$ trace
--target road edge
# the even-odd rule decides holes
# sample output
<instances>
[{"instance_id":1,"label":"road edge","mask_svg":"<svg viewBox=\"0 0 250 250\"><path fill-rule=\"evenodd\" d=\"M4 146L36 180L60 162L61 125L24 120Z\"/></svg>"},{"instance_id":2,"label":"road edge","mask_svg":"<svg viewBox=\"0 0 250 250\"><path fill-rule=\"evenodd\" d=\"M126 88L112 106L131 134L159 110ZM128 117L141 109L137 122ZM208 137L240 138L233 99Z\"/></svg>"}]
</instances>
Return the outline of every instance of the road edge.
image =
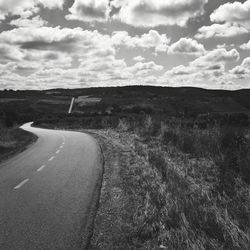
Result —
<instances>
[{"instance_id":1,"label":"road edge","mask_svg":"<svg viewBox=\"0 0 250 250\"><path fill-rule=\"evenodd\" d=\"M82 222L81 235L81 241L79 245L81 246L81 249L89 249L91 245L91 241L94 233L95 228L95 224L96 218L100 204L100 201L103 184L103 180L105 171L105 156L102 144L98 137L98 134L94 132L88 130L66 129L65 131L79 132L80 133L86 134L92 138L96 144L99 149L100 161L100 165L101 167L99 175L98 180L93 191L93 195L91 200L87 209L86 215ZM34 127L44 129L43 127L35 126L31 126ZM64 130L62 129L56 129L50 128L53 130Z\"/></svg>"},{"instance_id":2,"label":"road edge","mask_svg":"<svg viewBox=\"0 0 250 250\"><path fill-rule=\"evenodd\" d=\"M98 179L98 181L95 186L93 193L94 194L92 198L89 206L88 206L86 215L87 215L84 219L85 223L82 223L82 228L81 232L84 232L82 236L86 235L86 236L82 238L82 243L81 245L82 249L89 249L91 242L92 237L94 233L95 221L98 210L100 203L101 192L103 184L103 179L105 168L105 159L102 146L99 142L96 137L92 136L94 135L88 131L79 131L75 130L73 131L84 133L90 136L96 143L100 151L101 161L101 170Z\"/></svg>"}]
</instances>

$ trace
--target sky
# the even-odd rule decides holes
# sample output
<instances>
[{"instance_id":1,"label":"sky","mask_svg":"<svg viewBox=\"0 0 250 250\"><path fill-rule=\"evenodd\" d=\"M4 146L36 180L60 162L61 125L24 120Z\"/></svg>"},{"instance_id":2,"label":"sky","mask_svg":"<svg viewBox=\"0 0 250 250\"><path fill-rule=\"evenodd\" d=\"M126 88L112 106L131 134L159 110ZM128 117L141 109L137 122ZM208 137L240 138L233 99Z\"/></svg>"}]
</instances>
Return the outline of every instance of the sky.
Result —
<instances>
[{"instance_id":1,"label":"sky","mask_svg":"<svg viewBox=\"0 0 250 250\"><path fill-rule=\"evenodd\" d=\"M109 0L0 0L0 89L37 89L98 87L134 85L147 85L173 87L188 86L199 87L211 89L235 89L250 88L250 0Z\"/></svg>"}]
</instances>

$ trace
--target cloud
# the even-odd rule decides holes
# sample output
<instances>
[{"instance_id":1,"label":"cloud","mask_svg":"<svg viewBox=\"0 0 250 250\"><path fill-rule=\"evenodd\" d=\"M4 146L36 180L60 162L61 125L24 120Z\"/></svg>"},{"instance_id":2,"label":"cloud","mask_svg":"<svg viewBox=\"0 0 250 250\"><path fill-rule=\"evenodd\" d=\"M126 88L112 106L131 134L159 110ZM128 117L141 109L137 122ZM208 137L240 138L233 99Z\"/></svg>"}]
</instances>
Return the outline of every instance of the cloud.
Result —
<instances>
[{"instance_id":1,"label":"cloud","mask_svg":"<svg viewBox=\"0 0 250 250\"><path fill-rule=\"evenodd\" d=\"M246 76L250 77L250 57L248 57L244 59L241 65L239 65L232 69L230 72L231 73L235 75L237 76L235 77L241 78L245 78Z\"/></svg>"},{"instance_id":2,"label":"cloud","mask_svg":"<svg viewBox=\"0 0 250 250\"><path fill-rule=\"evenodd\" d=\"M54 9L57 8L62 9L64 4L65 0L37 0L34 2L38 2L37 3L42 5L46 8L50 9Z\"/></svg>"},{"instance_id":3,"label":"cloud","mask_svg":"<svg viewBox=\"0 0 250 250\"><path fill-rule=\"evenodd\" d=\"M147 74L152 71L160 71L164 69L165 68L161 65L157 65L154 61L149 61L151 62L139 62L132 66L130 69L133 73L136 73L136 75L141 74L139 75L146 74Z\"/></svg>"},{"instance_id":4,"label":"cloud","mask_svg":"<svg viewBox=\"0 0 250 250\"><path fill-rule=\"evenodd\" d=\"M68 28L52 27L42 27L36 28L34 27L30 28L22 27L0 33L0 43L12 44L17 45L24 49L48 50L52 50L65 52L72 53L77 53L81 52L83 55L89 51L110 49L111 45L110 37L105 35L100 34L98 31L92 31L84 30L81 28L76 28L72 29Z\"/></svg>"},{"instance_id":5,"label":"cloud","mask_svg":"<svg viewBox=\"0 0 250 250\"><path fill-rule=\"evenodd\" d=\"M211 21L216 22L226 22L237 23L242 25L248 28L250 28L250 0L248 0L243 3L238 2L228 3L222 5L212 13L210 17Z\"/></svg>"},{"instance_id":6,"label":"cloud","mask_svg":"<svg viewBox=\"0 0 250 250\"><path fill-rule=\"evenodd\" d=\"M0 63L6 63L10 61L21 61L23 59L24 55L24 54L17 46L13 46L6 44L0 44Z\"/></svg>"},{"instance_id":7,"label":"cloud","mask_svg":"<svg viewBox=\"0 0 250 250\"><path fill-rule=\"evenodd\" d=\"M42 69L38 71L24 79L21 81L28 81L32 84L39 83L43 88L62 87L62 86L67 87L78 87L103 86L121 86L129 83L132 84L145 83L145 84L150 82L152 85L152 81L156 79L152 74L156 71L162 70L164 68L160 65L157 65L154 61L143 63L137 63L129 67L123 59L117 59L113 56L109 56L103 60L99 60L96 58L88 58L88 60L83 60L81 64L78 68L72 68L68 69L56 68ZM1 85L1 79L0 82Z\"/></svg>"},{"instance_id":8,"label":"cloud","mask_svg":"<svg viewBox=\"0 0 250 250\"><path fill-rule=\"evenodd\" d=\"M18 15L22 16L24 15L28 16L32 16L33 14L38 12L40 6L50 9L58 8L62 9L64 2L64 0L13 0L0 0L0 20L3 20L8 14L13 15Z\"/></svg>"},{"instance_id":9,"label":"cloud","mask_svg":"<svg viewBox=\"0 0 250 250\"><path fill-rule=\"evenodd\" d=\"M231 37L249 33L249 31L244 27L238 24L234 23L234 24L229 23L226 23L222 24L213 24L209 26L204 26L200 28L199 28L198 32L195 36L195 38L200 39L204 39L222 37Z\"/></svg>"},{"instance_id":10,"label":"cloud","mask_svg":"<svg viewBox=\"0 0 250 250\"><path fill-rule=\"evenodd\" d=\"M244 59L242 63L242 66L249 69L250 71L250 57L248 57Z\"/></svg>"},{"instance_id":11,"label":"cloud","mask_svg":"<svg viewBox=\"0 0 250 250\"><path fill-rule=\"evenodd\" d=\"M250 39L248 42L241 45L240 48L244 50L250 50Z\"/></svg>"},{"instance_id":12,"label":"cloud","mask_svg":"<svg viewBox=\"0 0 250 250\"><path fill-rule=\"evenodd\" d=\"M10 25L18 27L40 27L45 26L49 23L48 22L44 20L39 16L34 16L36 17L28 18L20 17L20 18L12 20L10 23Z\"/></svg>"},{"instance_id":13,"label":"cloud","mask_svg":"<svg viewBox=\"0 0 250 250\"><path fill-rule=\"evenodd\" d=\"M190 18L194 18L203 14L204 12L204 6L208 0L151 0L128 0L120 1L114 1L113 5L116 7L120 7L120 10L116 17L125 23L133 26L150 27L155 27L161 25L174 25L185 26Z\"/></svg>"},{"instance_id":14,"label":"cloud","mask_svg":"<svg viewBox=\"0 0 250 250\"><path fill-rule=\"evenodd\" d=\"M242 66L239 65L237 66L231 70L230 69L230 73L234 74L235 75L239 78L245 78L246 75L250 76L250 69L248 69Z\"/></svg>"},{"instance_id":15,"label":"cloud","mask_svg":"<svg viewBox=\"0 0 250 250\"><path fill-rule=\"evenodd\" d=\"M24 59L26 62L28 66L29 63L29 65L35 62L42 68L53 68L55 64L57 67L66 68L70 67L72 63L72 58L69 54L61 52L51 51L36 51L30 50L32 51L27 51L26 50Z\"/></svg>"},{"instance_id":16,"label":"cloud","mask_svg":"<svg viewBox=\"0 0 250 250\"><path fill-rule=\"evenodd\" d=\"M69 10L70 14L65 17L69 20L78 20L88 22L97 21L102 22L106 21L109 17L110 8L109 5L109 0L75 0L74 4L73 5Z\"/></svg>"},{"instance_id":17,"label":"cloud","mask_svg":"<svg viewBox=\"0 0 250 250\"><path fill-rule=\"evenodd\" d=\"M161 81L167 80L171 86L175 87L178 86L193 86L209 88L213 87L216 88L220 88L221 86L221 82L229 82L227 81L232 79L228 79L228 73L226 72L225 71L223 66L221 69L215 70L211 70L207 69L199 70L196 68L192 66L186 66L180 65L176 67L175 67L164 74Z\"/></svg>"},{"instance_id":18,"label":"cloud","mask_svg":"<svg viewBox=\"0 0 250 250\"><path fill-rule=\"evenodd\" d=\"M73 67L77 70L73 72L78 74L78 70L86 71L87 74L93 71L93 80L96 84L104 79L109 79L110 77L105 69L101 69L100 63L105 62L110 65L112 72L112 67L118 63L115 58L116 52L112 44L110 36L103 35L96 31L90 31L79 28L72 29L56 27L33 27L29 28L25 27L21 27L0 33L0 54L1 62L6 64L13 61L15 63L14 70L21 74L29 74L28 78L22 79L22 82L31 83L39 82L41 85L48 86L50 81L60 83L65 87L81 86L78 81L78 85L74 85L80 78L71 72L70 76L75 78L71 82L68 78L68 74L63 74L59 77L54 74L50 76L42 76L44 72L50 72L47 70L56 67L68 72L68 70ZM122 75L124 78L123 70L116 67L117 71L113 74ZM84 69L81 67L84 63L89 66ZM35 74L39 71L39 77ZM92 69L89 68L92 64Z\"/></svg>"},{"instance_id":19,"label":"cloud","mask_svg":"<svg viewBox=\"0 0 250 250\"><path fill-rule=\"evenodd\" d=\"M145 58L141 56L137 56L133 58L134 61L141 62L145 60Z\"/></svg>"},{"instance_id":20,"label":"cloud","mask_svg":"<svg viewBox=\"0 0 250 250\"><path fill-rule=\"evenodd\" d=\"M5 16L9 15L7 14L16 15L21 15L27 10L32 10L32 12L35 12L35 1L33 0L22 0L18 1L12 0L5 1L7 0L0 0L0 18L1 20L5 19Z\"/></svg>"},{"instance_id":21,"label":"cloud","mask_svg":"<svg viewBox=\"0 0 250 250\"><path fill-rule=\"evenodd\" d=\"M1 89L7 83L14 88L31 88L38 89L43 88L66 87L101 86L122 85L133 82L135 84L139 81L142 83L152 80L154 75L163 70L163 66L157 64L153 61L147 62L138 62L133 65L128 66L125 59L117 59L116 56L119 45L115 44L112 36L102 34L97 31L91 31L78 28L73 29L57 27L20 27L0 33L0 65L6 65L0 68L1 77L0 82ZM160 35L153 31L137 37L132 37L128 36L135 48L151 48L155 49L162 45L166 46L167 39L165 35ZM159 36L160 40L154 38L156 34ZM22 82L23 86L18 83Z\"/></svg>"},{"instance_id":22,"label":"cloud","mask_svg":"<svg viewBox=\"0 0 250 250\"><path fill-rule=\"evenodd\" d=\"M207 52L202 56L190 62L187 66L181 65L174 67L170 70L169 70L163 75L163 79L167 79L173 86L177 86L177 85L181 86L185 85L194 86L196 83L198 87L199 86L208 87L208 84L216 85L220 87L222 82L226 83L233 80L233 75L225 70L225 64L229 62L237 61L239 58L239 53L234 49L228 51L223 48L216 49Z\"/></svg>"},{"instance_id":23,"label":"cloud","mask_svg":"<svg viewBox=\"0 0 250 250\"><path fill-rule=\"evenodd\" d=\"M180 40L170 46L168 52L170 54L180 54L193 55L197 56L202 55L205 53L205 49L203 45L198 43L197 41L190 38L181 38Z\"/></svg>"},{"instance_id":24,"label":"cloud","mask_svg":"<svg viewBox=\"0 0 250 250\"><path fill-rule=\"evenodd\" d=\"M177 66L166 72L168 73L165 73L171 76L180 76L193 74L195 72L195 68L193 67L186 66L182 65L178 65L180 66Z\"/></svg>"},{"instance_id":25,"label":"cloud","mask_svg":"<svg viewBox=\"0 0 250 250\"><path fill-rule=\"evenodd\" d=\"M190 64L193 66L200 68L205 68L213 66L216 63L222 63L233 62L238 61L240 57L239 52L235 49L228 51L224 48L220 48L213 50L206 53L205 55L198 58L192 62Z\"/></svg>"},{"instance_id":26,"label":"cloud","mask_svg":"<svg viewBox=\"0 0 250 250\"><path fill-rule=\"evenodd\" d=\"M148 31L150 32L144 34L140 36L135 36L133 37L129 36L128 32L124 31L120 31L112 33L112 41L115 46L125 46L129 48L139 48L148 49L153 48L156 52L165 51L167 50L170 39L164 34L159 34L158 31L152 30Z\"/></svg>"}]
</instances>

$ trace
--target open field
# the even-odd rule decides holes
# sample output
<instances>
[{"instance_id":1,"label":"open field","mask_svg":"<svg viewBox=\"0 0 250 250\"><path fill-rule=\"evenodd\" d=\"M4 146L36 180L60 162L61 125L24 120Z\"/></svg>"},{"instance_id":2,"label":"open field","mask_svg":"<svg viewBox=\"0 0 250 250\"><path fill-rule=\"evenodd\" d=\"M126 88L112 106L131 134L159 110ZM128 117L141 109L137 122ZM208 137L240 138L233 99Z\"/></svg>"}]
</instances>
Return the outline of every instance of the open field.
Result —
<instances>
[{"instance_id":1,"label":"open field","mask_svg":"<svg viewBox=\"0 0 250 250\"><path fill-rule=\"evenodd\" d=\"M92 242L92 249L239 249L248 249L250 244L249 227L250 220L249 216L250 152L249 132L250 90L231 91L215 91L191 88L135 87L118 88L98 88L88 89L17 92L9 91L0 93L1 100L15 98L6 105L1 105L1 121L8 127L28 121L34 120L36 125L48 128L58 128L78 130L82 131L87 129L97 137L102 145L106 161L106 167L99 210L97 216L94 235ZM73 108L73 113L69 115L67 113L72 97L80 98Z\"/></svg>"}]
</instances>

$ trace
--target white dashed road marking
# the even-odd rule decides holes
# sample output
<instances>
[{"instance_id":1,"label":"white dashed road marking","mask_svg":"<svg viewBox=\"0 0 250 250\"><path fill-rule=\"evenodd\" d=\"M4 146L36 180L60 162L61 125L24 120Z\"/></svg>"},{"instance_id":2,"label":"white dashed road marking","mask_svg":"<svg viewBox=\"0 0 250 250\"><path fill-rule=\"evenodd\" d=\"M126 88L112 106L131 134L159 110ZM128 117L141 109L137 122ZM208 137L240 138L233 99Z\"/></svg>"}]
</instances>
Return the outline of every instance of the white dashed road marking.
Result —
<instances>
[{"instance_id":1,"label":"white dashed road marking","mask_svg":"<svg viewBox=\"0 0 250 250\"><path fill-rule=\"evenodd\" d=\"M23 180L20 184L19 184L15 187L14 188L15 190L20 188L30 180L28 179Z\"/></svg>"},{"instance_id":2,"label":"white dashed road marking","mask_svg":"<svg viewBox=\"0 0 250 250\"><path fill-rule=\"evenodd\" d=\"M15 191L17 189L19 189L29 181L29 179L26 179L21 182L21 183L14 187ZM66 137L62 136L63 137L63 141L61 145L59 150L56 151L56 154L59 154L60 153L60 149L62 149L64 147L65 143L65 138ZM41 172L46 166L47 165L42 165L41 167L37 169L37 172ZM47 161L51 162L50 161L54 160L55 156L53 156Z\"/></svg>"},{"instance_id":3,"label":"white dashed road marking","mask_svg":"<svg viewBox=\"0 0 250 250\"><path fill-rule=\"evenodd\" d=\"M43 170L43 169L47 166L43 165L41 167L37 169L37 172L39 172Z\"/></svg>"},{"instance_id":4,"label":"white dashed road marking","mask_svg":"<svg viewBox=\"0 0 250 250\"><path fill-rule=\"evenodd\" d=\"M47 161L51 161L56 157L53 156Z\"/></svg>"}]
</instances>

